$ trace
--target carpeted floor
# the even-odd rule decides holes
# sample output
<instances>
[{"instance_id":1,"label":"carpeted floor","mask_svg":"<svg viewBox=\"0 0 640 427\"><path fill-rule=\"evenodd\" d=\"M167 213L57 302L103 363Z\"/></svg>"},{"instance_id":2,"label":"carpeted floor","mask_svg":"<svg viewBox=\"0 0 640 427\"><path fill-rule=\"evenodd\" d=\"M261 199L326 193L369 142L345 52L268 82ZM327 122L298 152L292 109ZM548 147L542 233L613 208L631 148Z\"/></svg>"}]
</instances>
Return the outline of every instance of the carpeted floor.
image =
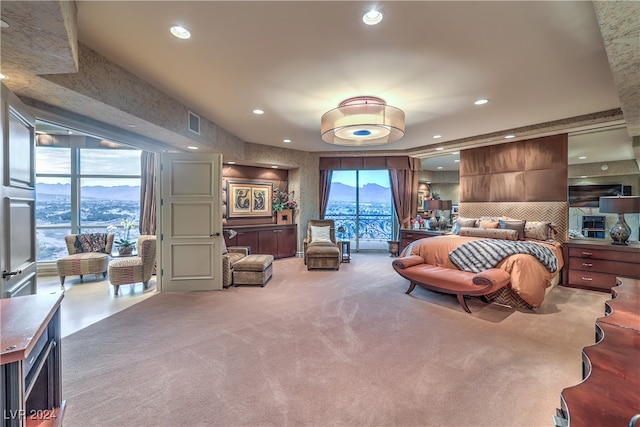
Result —
<instances>
[{"instance_id":1,"label":"carpeted floor","mask_svg":"<svg viewBox=\"0 0 640 427\"><path fill-rule=\"evenodd\" d=\"M392 270L389 254L353 254L353 263L341 265L340 271L307 271L299 257L275 261L273 278L264 288L244 286L223 291L159 294L63 339L63 397L68 401L64 426L503 426L550 426L562 389L581 381L581 349L594 341L594 320L602 315L608 294L560 287L553 289L542 307L535 312L519 311L470 299L471 316L463 311L454 297L416 289L411 296L404 294L409 284Z\"/></svg>"}]
</instances>

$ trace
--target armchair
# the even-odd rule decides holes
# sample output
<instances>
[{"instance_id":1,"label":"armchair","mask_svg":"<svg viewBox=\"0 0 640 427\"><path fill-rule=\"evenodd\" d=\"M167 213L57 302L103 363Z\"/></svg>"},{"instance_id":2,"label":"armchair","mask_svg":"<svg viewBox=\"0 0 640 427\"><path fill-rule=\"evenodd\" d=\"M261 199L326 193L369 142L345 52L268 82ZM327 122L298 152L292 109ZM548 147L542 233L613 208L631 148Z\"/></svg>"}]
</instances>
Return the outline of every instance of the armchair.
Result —
<instances>
[{"instance_id":1,"label":"armchair","mask_svg":"<svg viewBox=\"0 0 640 427\"><path fill-rule=\"evenodd\" d=\"M105 278L114 240L114 234L94 233L88 233L86 234L71 234L65 236L65 241L69 255L57 260L56 265L62 288L64 288L64 285L66 276L74 276L79 275L82 282L84 274L92 274L96 275L96 281L99 281L99 274L102 273Z\"/></svg>"},{"instance_id":2,"label":"armchair","mask_svg":"<svg viewBox=\"0 0 640 427\"><path fill-rule=\"evenodd\" d=\"M307 237L303 240L304 262L308 269L317 268L325 269L330 268L339 269L342 258L341 249L335 237L335 225L333 220L308 220Z\"/></svg>"},{"instance_id":3,"label":"armchair","mask_svg":"<svg viewBox=\"0 0 640 427\"><path fill-rule=\"evenodd\" d=\"M138 282L142 282L145 290L147 287L153 273L156 262L156 236L152 235L142 235L138 237L137 243L138 255L134 256L117 258L109 262L108 268L109 280L115 289L114 294L118 295L120 285L128 284L133 285Z\"/></svg>"},{"instance_id":4,"label":"armchair","mask_svg":"<svg viewBox=\"0 0 640 427\"><path fill-rule=\"evenodd\" d=\"M247 247L237 247L231 246L226 248L227 252L223 254L222 260L223 288L229 288L233 283L233 277L234 265L239 261L249 255L249 251Z\"/></svg>"}]
</instances>

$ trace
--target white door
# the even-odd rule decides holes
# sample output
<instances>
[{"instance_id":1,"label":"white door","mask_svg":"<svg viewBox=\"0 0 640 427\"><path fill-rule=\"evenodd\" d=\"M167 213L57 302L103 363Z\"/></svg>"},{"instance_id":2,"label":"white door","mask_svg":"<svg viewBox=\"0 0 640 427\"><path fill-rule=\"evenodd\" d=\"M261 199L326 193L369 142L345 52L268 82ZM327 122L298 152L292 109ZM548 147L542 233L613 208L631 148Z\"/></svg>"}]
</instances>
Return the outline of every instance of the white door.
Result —
<instances>
[{"instance_id":1,"label":"white door","mask_svg":"<svg viewBox=\"0 0 640 427\"><path fill-rule=\"evenodd\" d=\"M160 169L160 217L160 274L159 287L161 291L222 290L222 221L221 204L222 156L218 154L186 154L162 154Z\"/></svg>"},{"instance_id":2,"label":"white door","mask_svg":"<svg viewBox=\"0 0 640 427\"><path fill-rule=\"evenodd\" d=\"M36 271L35 196L35 120L16 96L3 85L1 89L0 128L3 144L0 154L0 176L2 181L0 189L0 222L2 229L0 236L0 270L2 274L0 289L0 297L4 298L32 294L37 292Z\"/></svg>"}]
</instances>

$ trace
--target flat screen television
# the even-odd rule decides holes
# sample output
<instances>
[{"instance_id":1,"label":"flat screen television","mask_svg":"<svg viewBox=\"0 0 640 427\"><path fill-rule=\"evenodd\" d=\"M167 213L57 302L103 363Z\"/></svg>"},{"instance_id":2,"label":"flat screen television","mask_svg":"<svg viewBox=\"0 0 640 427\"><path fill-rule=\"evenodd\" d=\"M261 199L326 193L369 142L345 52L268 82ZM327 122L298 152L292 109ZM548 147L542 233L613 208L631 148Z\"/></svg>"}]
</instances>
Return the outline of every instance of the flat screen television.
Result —
<instances>
[{"instance_id":1,"label":"flat screen television","mask_svg":"<svg viewBox=\"0 0 640 427\"><path fill-rule=\"evenodd\" d=\"M568 188L568 199L570 207L599 207L599 197L622 195L631 195L631 186L624 186L621 184L595 184L593 185L570 185Z\"/></svg>"}]
</instances>

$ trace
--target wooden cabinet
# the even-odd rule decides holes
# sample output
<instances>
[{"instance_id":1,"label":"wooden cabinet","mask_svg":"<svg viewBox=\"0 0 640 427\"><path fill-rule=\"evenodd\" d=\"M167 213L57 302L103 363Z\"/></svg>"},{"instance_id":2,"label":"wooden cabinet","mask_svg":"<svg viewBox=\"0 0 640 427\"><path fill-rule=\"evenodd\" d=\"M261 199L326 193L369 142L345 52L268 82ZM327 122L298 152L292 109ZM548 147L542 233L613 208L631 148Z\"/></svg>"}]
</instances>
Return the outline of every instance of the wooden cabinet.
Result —
<instances>
[{"instance_id":1,"label":"wooden cabinet","mask_svg":"<svg viewBox=\"0 0 640 427\"><path fill-rule=\"evenodd\" d=\"M424 238L433 237L442 235L446 234L450 232L450 230L433 230L421 229L417 230L409 229L401 229L400 254L411 242Z\"/></svg>"},{"instance_id":2,"label":"wooden cabinet","mask_svg":"<svg viewBox=\"0 0 640 427\"><path fill-rule=\"evenodd\" d=\"M625 277L640 279L640 245L636 242L632 242L627 246L613 245L610 240L588 239L575 239L566 243L564 253L566 266L563 270L563 283L567 286L609 292L612 287L616 285L616 277Z\"/></svg>"},{"instance_id":3,"label":"wooden cabinet","mask_svg":"<svg viewBox=\"0 0 640 427\"><path fill-rule=\"evenodd\" d=\"M2 379L0 405L0 412L2 416L2 426L8 427L36 425L40 426L53 425L61 425L64 412L64 403L61 397L61 344L60 305L64 295L61 291L53 294L40 294L10 298L0 300L0 375Z\"/></svg>"},{"instance_id":4,"label":"wooden cabinet","mask_svg":"<svg viewBox=\"0 0 640 427\"><path fill-rule=\"evenodd\" d=\"M270 254L277 258L292 257L296 255L297 247L297 228L296 224L287 224L283 225L247 226L224 227L227 246L247 246L251 248L251 253L256 254ZM238 234L233 238L228 238L227 230L234 229Z\"/></svg>"},{"instance_id":5,"label":"wooden cabinet","mask_svg":"<svg viewBox=\"0 0 640 427\"><path fill-rule=\"evenodd\" d=\"M605 316L596 320L596 344L583 348L583 380L580 384L564 389L561 394L561 406L555 418L556 426L624 426L631 425L630 421L632 417L640 412L640 331L640 281L635 279L620 278L620 286L612 289L613 299L605 303Z\"/></svg>"}]
</instances>

